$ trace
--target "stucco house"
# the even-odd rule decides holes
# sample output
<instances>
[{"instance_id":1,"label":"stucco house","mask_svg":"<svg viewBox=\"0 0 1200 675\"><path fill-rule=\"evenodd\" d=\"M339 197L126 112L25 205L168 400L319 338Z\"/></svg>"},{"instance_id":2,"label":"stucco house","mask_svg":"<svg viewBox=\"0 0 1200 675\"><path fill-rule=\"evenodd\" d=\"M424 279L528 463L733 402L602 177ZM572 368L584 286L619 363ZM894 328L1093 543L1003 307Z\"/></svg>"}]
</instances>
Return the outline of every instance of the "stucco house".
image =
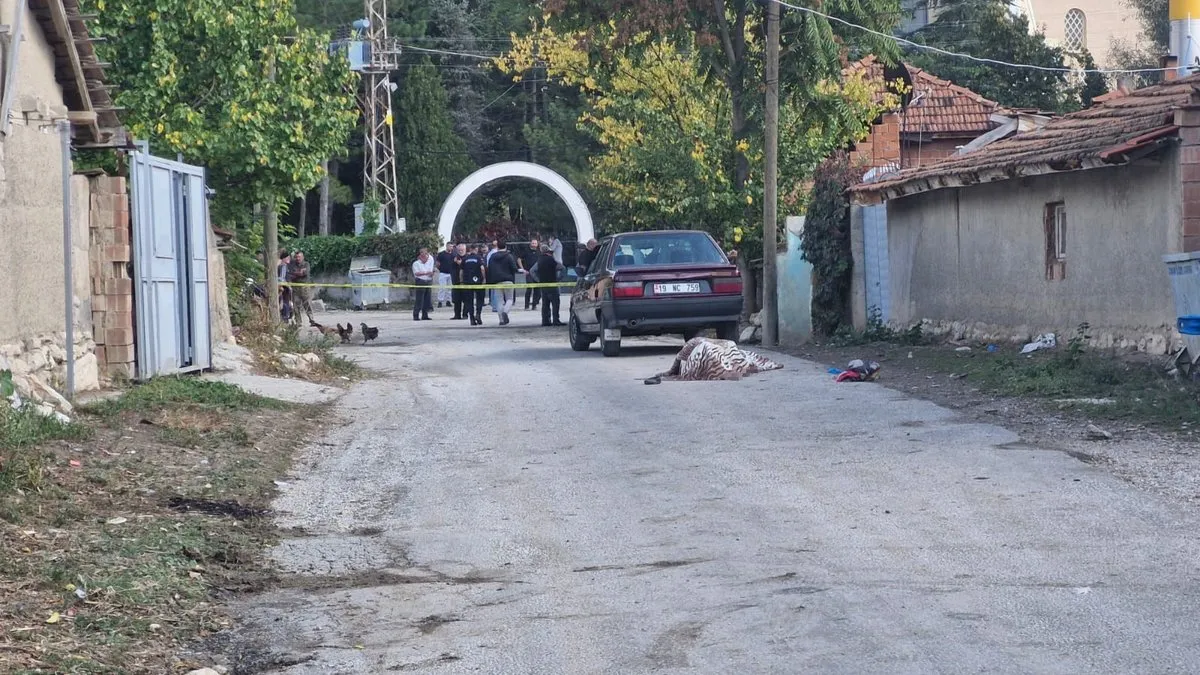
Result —
<instances>
[{"instance_id":1,"label":"stucco house","mask_svg":"<svg viewBox=\"0 0 1200 675\"><path fill-rule=\"evenodd\" d=\"M884 260L883 287L876 310L891 324L908 325L923 321L931 328L989 340L1020 340L1047 330L1070 336L1080 324L1088 322L1093 340L1103 346L1132 347L1159 354L1175 344L1173 295L1162 257L1168 253L1200 250L1200 76L1191 76L1111 97L1088 109L1050 120L1041 128L1011 136L929 165L902 171L851 188L856 202L876 206L885 217L885 243L875 256Z\"/></svg>"},{"instance_id":2,"label":"stucco house","mask_svg":"<svg viewBox=\"0 0 1200 675\"><path fill-rule=\"evenodd\" d=\"M72 145L79 147L103 147L122 141L117 117L76 0L0 0L0 233L0 369L11 369L19 376L47 386L62 376L66 323L65 292L63 148L56 124L64 119L70 123ZM89 272L91 195L89 177L81 176L71 178L74 196L72 217L77 381L81 388L96 387L100 368L91 327L92 286Z\"/></svg>"}]
</instances>

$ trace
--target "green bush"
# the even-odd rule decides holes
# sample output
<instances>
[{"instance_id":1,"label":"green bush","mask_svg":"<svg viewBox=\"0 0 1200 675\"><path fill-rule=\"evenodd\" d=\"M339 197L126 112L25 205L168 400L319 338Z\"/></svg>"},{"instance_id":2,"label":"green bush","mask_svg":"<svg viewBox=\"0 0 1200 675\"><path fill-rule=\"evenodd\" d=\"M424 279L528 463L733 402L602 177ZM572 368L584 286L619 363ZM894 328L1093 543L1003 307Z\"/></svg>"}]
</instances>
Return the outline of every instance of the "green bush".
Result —
<instances>
[{"instance_id":1,"label":"green bush","mask_svg":"<svg viewBox=\"0 0 1200 675\"><path fill-rule=\"evenodd\" d=\"M314 236L286 241L280 245L290 250L303 250L313 274L332 273L343 274L347 272L352 258L361 256L380 255L382 267L394 270L407 268L418 255L421 247L428 247L433 254L443 245L437 233L432 231L414 231L394 234L357 236Z\"/></svg>"}]
</instances>

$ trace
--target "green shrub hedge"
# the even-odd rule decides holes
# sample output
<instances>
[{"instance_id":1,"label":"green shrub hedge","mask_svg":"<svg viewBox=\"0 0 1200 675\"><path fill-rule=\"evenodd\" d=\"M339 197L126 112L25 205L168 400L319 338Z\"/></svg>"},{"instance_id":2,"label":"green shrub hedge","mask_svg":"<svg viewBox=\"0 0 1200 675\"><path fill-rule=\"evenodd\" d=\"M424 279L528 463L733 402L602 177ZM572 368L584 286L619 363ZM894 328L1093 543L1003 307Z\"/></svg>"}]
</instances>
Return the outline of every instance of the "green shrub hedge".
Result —
<instances>
[{"instance_id":1,"label":"green shrub hedge","mask_svg":"<svg viewBox=\"0 0 1200 675\"><path fill-rule=\"evenodd\" d=\"M393 270L408 268L417 257L421 247L428 247L434 255L442 246L441 237L434 231L416 231L395 234L356 236L313 236L290 240L280 244L288 250L299 250L304 252L312 274L335 273L343 274L348 271L352 258L362 256L381 255L381 267Z\"/></svg>"}]
</instances>

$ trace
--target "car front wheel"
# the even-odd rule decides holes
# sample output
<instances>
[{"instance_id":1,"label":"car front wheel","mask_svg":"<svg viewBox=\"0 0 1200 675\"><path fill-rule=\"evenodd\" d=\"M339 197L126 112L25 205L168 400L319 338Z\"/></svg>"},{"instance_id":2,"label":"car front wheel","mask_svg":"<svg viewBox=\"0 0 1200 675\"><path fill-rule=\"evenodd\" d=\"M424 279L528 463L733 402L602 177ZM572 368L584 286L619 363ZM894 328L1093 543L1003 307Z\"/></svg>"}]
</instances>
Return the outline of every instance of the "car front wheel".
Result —
<instances>
[{"instance_id":1,"label":"car front wheel","mask_svg":"<svg viewBox=\"0 0 1200 675\"><path fill-rule=\"evenodd\" d=\"M581 332L579 322L574 312L572 311L569 318L568 325L569 338L571 346L574 351L587 351L595 338L587 336Z\"/></svg>"}]
</instances>

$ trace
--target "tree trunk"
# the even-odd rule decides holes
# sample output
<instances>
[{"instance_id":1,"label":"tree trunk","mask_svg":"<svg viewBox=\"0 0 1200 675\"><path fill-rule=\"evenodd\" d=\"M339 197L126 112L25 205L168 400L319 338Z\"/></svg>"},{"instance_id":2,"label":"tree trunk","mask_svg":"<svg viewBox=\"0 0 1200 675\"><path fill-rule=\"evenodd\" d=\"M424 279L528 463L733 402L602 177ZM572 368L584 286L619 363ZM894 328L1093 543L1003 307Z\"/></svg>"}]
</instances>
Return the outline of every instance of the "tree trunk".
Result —
<instances>
[{"instance_id":1,"label":"tree trunk","mask_svg":"<svg viewBox=\"0 0 1200 675\"><path fill-rule=\"evenodd\" d=\"M741 317L742 322L747 321L750 315L757 311L757 280L749 264L750 251L739 249L736 263L743 282L743 306Z\"/></svg>"},{"instance_id":2,"label":"tree trunk","mask_svg":"<svg viewBox=\"0 0 1200 675\"><path fill-rule=\"evenodd\" d=\"M279 263L278 248L278 214L277 209L272 203L266 206L264 222L264 254L268 315L267 320L270 325L274 325L280 320L280 290L277 269Z\"/></svg>"},{"instance_id":3,"label":"tree trunk","mask_svg":"<svg viewBox=\"0 0 1200 675\"><path fill-rule=\"evenodd\" d=\"M332 211L330 200L331 179L330 174L331 162L327 159L323 164L324 174L320 184L318 233L322 236L328 236L330 233L330 227Z\"/></svg>"},{"instance_id":4,"label":"tree trunk","mask_svg":"<svg viewBox=\"0 0 1200 675\"><path fill-rule=\"evenodd\" d=\"M297 230L298 238L302 238L306 236L306 228L308 207L307 206L307 193L306 193L300 197L300 211L298 221Z\"/></svg>"}]
</instances>

